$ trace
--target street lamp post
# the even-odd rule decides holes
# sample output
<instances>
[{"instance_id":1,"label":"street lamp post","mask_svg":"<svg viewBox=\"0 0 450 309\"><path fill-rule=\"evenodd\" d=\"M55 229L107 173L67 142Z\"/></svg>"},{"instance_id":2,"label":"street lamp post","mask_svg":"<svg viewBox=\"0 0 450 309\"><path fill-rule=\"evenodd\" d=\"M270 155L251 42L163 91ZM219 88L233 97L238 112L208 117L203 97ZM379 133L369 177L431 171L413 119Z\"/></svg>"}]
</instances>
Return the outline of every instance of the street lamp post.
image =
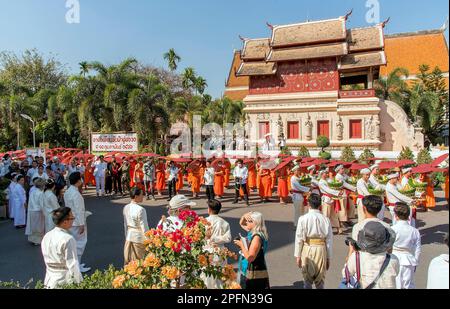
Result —
<instances>
[{"instance_id":1,"label":"street lamp post","mask_svg":"<svg viewBox=\"0 0 450 309\"><path fill-rule=\"evenodd\" d=\"M21 117L32 122L33 128L33 147L36 148L35 130L35 123L33 119L29 116L25 114L20 114Z\"/></svg>"}]
</instances>

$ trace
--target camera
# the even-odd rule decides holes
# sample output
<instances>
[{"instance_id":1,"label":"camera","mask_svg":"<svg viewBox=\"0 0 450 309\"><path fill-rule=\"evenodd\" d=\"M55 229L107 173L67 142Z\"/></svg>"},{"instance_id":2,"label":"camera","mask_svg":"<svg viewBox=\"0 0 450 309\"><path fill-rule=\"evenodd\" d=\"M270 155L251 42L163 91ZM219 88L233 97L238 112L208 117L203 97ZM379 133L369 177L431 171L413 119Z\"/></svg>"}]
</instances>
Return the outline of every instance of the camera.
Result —
<instances>
[{"instance_id":1,"label":"camera","mask_svg":"<svg viewBox=\"0 0 450 309\"><path fill-rule=\"evenodd\" d=\"M356 241L350 237L348 237L345 239L345 243L348 247L349 246L351 245L356 251L360 251L360 249Z\"/></svg>"}]
</instances>

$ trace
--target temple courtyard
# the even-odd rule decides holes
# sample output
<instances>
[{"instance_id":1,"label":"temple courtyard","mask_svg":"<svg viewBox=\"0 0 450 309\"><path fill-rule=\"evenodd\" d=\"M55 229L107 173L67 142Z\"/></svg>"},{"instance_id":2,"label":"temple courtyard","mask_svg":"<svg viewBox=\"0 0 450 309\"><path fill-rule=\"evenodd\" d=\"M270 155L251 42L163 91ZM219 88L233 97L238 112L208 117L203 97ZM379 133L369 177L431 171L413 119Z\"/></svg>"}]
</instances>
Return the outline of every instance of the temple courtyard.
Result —
<instances>
[{"instance_id":1,"label":"temple courtyard","mask_svg":"<svg viewBox=\"0 0 450 309\"><path fill-rule=\"evenodd\" d=\"M223 204L222 215L230 224L233 238L240 233L244 234L238 223L241 215L250 210L261 211L264 215L269 235L269 248L266 256L272 288L301 288L303 283L300 271L296 266L293 255L295 234L292 221L293 213L292 203L284 206L277 203L257 204L258 198L254 192L249 209L242 204L232 206L233 192L230 188L222 200ZM85 193L86 209L94 214L88 218L88 241L83 260L86 264L94 269L103 269L112 264L120 268L123 263L123 252L124 236L122 210L128 199L115 197L95 198L95 190L90 189ZM40 247L36 247L28 243L23 230L16 230L11 222L5 220L0 222L0 281L20 281L22 285L26 284L32 277L35 281L44 279L45 269ZM443 196L443 191L436 191L437 207L430 212L418 212L418 227L422 236L422 253L419 266L416 273L416 288L426 288L428 266L432 258L448 252L448 248L442 244L443 234L449 231L448 216L448 206ZM341 279L341 272L347 252L347 248L343 240L351 234L349 229L344 235L334 235L333 254L330 268L326 280L326 288L337 288ZM167 197L162 197L154 201L145 201L144 205L147 211L149 227L155 227L162 215L166 213ZM201 215L206 215L206 200L202 194L195 209ZM230 249L236 251L236 247L231 244ZM389 219L389 211L385 214ZM190 193L183 190L183 194Z\"/></svg>"}]
</instances>

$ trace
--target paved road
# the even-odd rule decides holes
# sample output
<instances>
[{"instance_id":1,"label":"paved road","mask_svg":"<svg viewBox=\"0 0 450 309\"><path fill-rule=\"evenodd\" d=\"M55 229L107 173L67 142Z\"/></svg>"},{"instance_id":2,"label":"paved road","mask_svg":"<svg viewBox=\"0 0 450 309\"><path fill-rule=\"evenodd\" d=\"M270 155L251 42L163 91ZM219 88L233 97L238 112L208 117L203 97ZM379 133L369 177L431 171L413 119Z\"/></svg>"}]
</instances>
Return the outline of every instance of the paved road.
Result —
<instances>
[{"instance_id":1,"label":"paved road","mask_svg":"<svg viewBox=\"0 0 450 309\"><path fill-rule=\"evenodd\" d=\"M110 264L120 267L123 262L123 248L124 238L122 208L128 201L127 199L108 197L96 198L91 188L86 194L86 208L94 214L88 218L88 244L82 261L95 269L104 269ZM252 204L250 209L263 213L269 233L269 248L267 259L271 284L272 288L302 288L302 275L296 266L293 256L294 231L292 221L293 212L292 205L283 206L277 203ZM0 280L5 281L13 279L24 284L32 278L36 280L43 280L45 273L45 269L40 249L29 244L23 230L16 230L10 221L0 221ZM422 235L422 253L421 262L416 274L416 284L418 288L426 287L427 267L433 257L448 252L448 248L442 244L442 234L449 231L449 216L445 201L442 197L444 192L438 191L438 206L432 211L426 213L422 212L418 214L418 226ZM340 274L347 251L344 240L347 235L334 236L334 243L333 256L330 269L327 274L326 283L326 288L336 288L340 280ZM228 190L222 201L224 205L222 215L231 225L232 233L234 238L241 231L238 222L240 216L248 210L244 205L232 205L232 191ZM166 199L161 198L156 201L146 201L144 205L147 211L149 225L154 228L162 215L166 213ZM194 209L204 216L206 212L206 203L205 199L200 199ZM256 199L255 194L251 200Z\"/></svg>"}]
</instances>

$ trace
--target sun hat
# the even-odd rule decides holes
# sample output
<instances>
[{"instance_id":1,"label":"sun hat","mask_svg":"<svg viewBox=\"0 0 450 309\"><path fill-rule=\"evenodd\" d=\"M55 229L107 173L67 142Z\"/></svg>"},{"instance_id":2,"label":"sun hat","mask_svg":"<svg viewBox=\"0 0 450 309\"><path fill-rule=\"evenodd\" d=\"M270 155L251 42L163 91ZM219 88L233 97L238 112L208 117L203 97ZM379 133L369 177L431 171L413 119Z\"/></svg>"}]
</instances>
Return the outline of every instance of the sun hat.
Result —
<instances>
[{"instance_id":1,"label":"sun hat","mask_svg":"<svg viewBox=\"0 0 450 309\"><path fill-rule=\"evenodd\" d=\"M364 227L358 234L358 238L357 243L359 248L363 251L373 254L377 254L385 252L392 247L396 239L392 237L388 230L384 225L379 222L374 221L370 221L364 225Z\"/></svg>"},{"instance_id":2,"label":"sun hat","mask_svg":"<svg viewBox=\"0 0 450 309\"><path fill-rule=\"evenodd\" d=\"M169 209L171 210L175 210L183 208L190 206L195 206L196 204L196 203L191 201L184 195L176 195L170 200L169 205Z\"/></svg>"}]
</instances>

